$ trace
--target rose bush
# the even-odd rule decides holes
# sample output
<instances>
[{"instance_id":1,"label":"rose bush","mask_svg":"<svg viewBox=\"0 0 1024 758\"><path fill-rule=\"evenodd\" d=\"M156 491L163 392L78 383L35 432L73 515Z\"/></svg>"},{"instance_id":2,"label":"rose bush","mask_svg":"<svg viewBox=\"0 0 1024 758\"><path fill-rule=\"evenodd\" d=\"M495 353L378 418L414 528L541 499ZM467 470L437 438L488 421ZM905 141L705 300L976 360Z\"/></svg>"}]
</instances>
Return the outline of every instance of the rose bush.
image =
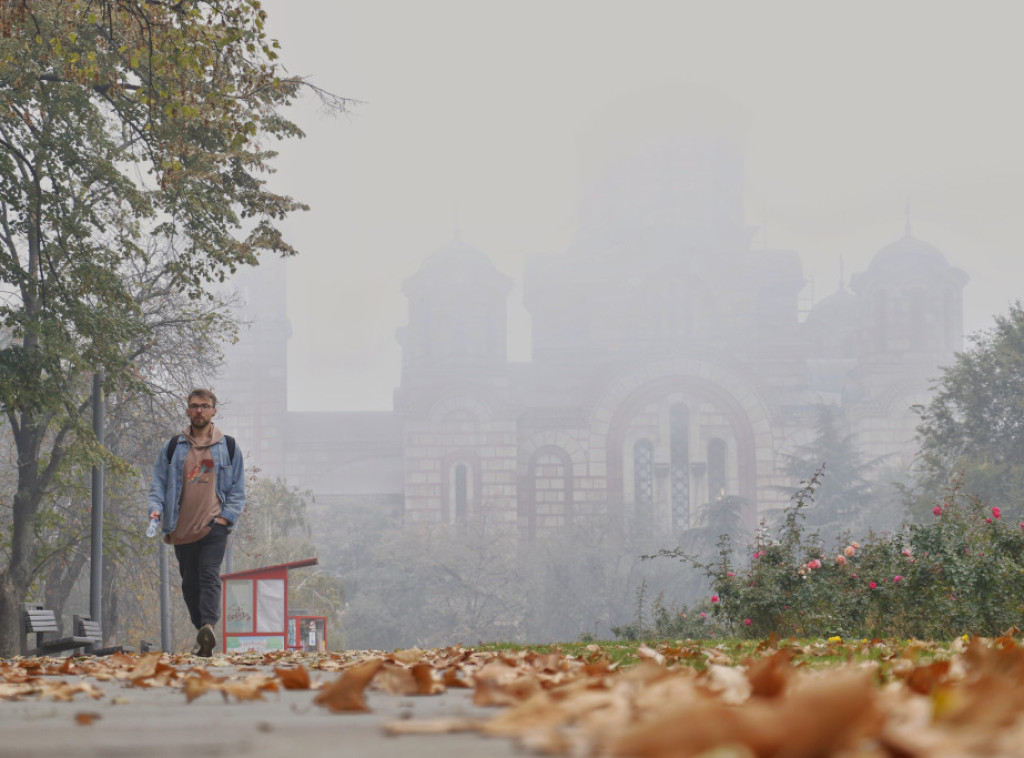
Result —
<instances>
[{"instance_id":1,"label":"rose bush","mask_svg":"<svg viewBox=\"0 0 1024 758\"><path fill-rule=\"evenodd\" d=\"M870 536L863 545L838 537L828 549L819 534L804 527L803 511L812 500L819 475L814 476L785 511L777 537L771 535L764 524L741 559L727 539L721 540L718 563L703 566L711 581L712 602L706 608L720 628L737 637L762 638L774 632L778 636L863 638L884 637L947 639L964 634L994 636L1020 624L1024 611L1024 527L1003 521L1000 507L989 507L954 484L926 522L905 524L897 532Z\"/></svg>"}]
</instances>

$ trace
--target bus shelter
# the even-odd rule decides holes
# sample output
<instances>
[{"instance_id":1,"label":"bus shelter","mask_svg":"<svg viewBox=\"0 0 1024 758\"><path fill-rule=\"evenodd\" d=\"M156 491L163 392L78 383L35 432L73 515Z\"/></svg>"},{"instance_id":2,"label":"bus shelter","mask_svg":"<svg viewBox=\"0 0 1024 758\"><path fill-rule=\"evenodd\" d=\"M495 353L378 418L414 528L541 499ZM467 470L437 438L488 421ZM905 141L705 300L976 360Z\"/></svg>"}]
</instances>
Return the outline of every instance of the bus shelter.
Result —
<instances>
[{"instance_id":1,"label":"bus shelter","mask_svg":"<svg viewBox=\"0 0 1024 758\"><path fill-rule=\"evenodd\" d=\"M224 628L223 639L223 650L227 653L285 650L290 635L294 634L294 630L290 629L288 607L288 575L291 570L311 566L318 565L318 558L304 560L221 575Z\"/></svg>"}]
</instances>

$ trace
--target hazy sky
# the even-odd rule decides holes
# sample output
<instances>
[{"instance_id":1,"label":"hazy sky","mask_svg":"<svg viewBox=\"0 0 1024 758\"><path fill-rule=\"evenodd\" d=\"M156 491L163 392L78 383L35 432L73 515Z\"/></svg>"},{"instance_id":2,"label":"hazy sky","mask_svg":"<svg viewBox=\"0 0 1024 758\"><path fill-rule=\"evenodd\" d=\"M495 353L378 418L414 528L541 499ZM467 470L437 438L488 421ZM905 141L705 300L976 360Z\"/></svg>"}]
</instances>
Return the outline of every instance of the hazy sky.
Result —
<instances>
[{"instance_id":1,"label":"hazy sky","mask_svg":"<svg viewBox=\"0 0 1024 758\"><path fill-rule=\"evenodd\" d=\"M746 222L763 229L755 245L797 250L804 262L807 304L836 290L843 258L846 275L864 269L879 248L902 236L908 197L913 231L971 274L965 297L967 331L983 328L1024 290L1024 135L1022 96L1024 4L1016 2L788 2L485 0L336 0L264 0L271 35L280 40L286 67L335 93L364 101L349 117L326 118L309 97L291 112L308 138L282 147L274 185L313 206L287 224L287 233L302 254L288 265L290 410L389 409L401 366L395 330L407 322L401 284L430 252L450 241L457 225L464 241L486 253L517 285L510 298L511 358L529 358L529 320L521 304L522 265L528 257L563 252L572 241L577 218L577 134L596 113L639 91L710 90L746 111Z\"/></svg>"}]
</instances>

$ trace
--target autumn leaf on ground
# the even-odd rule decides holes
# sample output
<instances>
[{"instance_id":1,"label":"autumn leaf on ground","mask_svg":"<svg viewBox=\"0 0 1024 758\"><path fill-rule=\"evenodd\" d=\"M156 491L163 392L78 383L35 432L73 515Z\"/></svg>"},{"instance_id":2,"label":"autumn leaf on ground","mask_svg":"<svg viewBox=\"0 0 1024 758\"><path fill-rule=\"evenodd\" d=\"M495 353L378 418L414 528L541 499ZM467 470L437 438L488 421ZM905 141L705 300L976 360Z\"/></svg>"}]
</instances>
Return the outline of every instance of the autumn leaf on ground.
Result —
<instances>
[{"instance_id":1,"label":"autumn leaf on ground","mask_svg":"<svg viewBox=\"0 0 1024 758\"><path fill-rule=\"evenodd\" d=\"M650 660L660 665L664 665L666 660L663 654L645 644L640 644L637 649L637 655L642 660Z\"/></svg>"},{"instance_id":2,"label":"autumn leaf on ground","mask_svg":"<svg viewBox=\"0 0 1024 758\"><path fill-rule=\"evenodd\" d=\"M103 691L90 682L86 681L68 682L47 683L42 685L42 694L51 698L56 701L71 701L76 694L84 694L97 700L103 696Z\"/></svg>"},{"instance_id":3,"label":"autumn leaf on ground","mask_svg":"<svg viewBox=\"0 0 1024 758\"><path fill-rule=\"evenodd\" d=\"M274 672L284 688L288 690L303 690L311 688L311 681L308 671L300 664L293 668L283 668L275 667Z\"/></svg>"},{"instance_id":4,"label":"autumn leaf on ground","mask_svg":"<svg viewBox=\"0 0 1024 758\"><path fill-rule=\"evenodd\" d=\"M446 690L445 685L440 681L434 666L428 663L417 663L411 667L412 674L417 686L417 690L415 694L424 696L440 694Z\"/></svg>"},{"instance_id":5,"label":"autumn leaf on ground","mask_svg":"<svg viewBox=\"0 0 1024 758\"><path fill-rule=\"evenodd\" d=\"M424 735L443 734L475 731L479 730L480 722L476 720L462 717L448 717L416 721L391 721L384 724L381 729L386 733L393 736L408 735Z\"/></svg>"},{"instance_id":6,"label":"autumn leaf on ground","mask_svg":"<svg viewBox=\"0 0 1024 758\"><path fill-rule=\"evenodd\" d=\"M162 653L152 653L142 657L137 664L124 675L128 678L132 685L144 687L166 686L179 676L179 671L173 666L162 661Z\"/></svg>"},{"instance_id":7,"label":"autumn leaf on ground","mask_svg":"<svg viewBox=\"0 0 1024 758\"><path fill-rule=\"evenodd\" d=\"M783 691L793 671L791 664L792 652L787 649L782 649L768 657L746 661L747 677L751 685L751 695L770 698L780 695Z\"/></svg>"},{"instance_id":8,"label":"autumn leaf on ground","mask_svg":"<svg viewBox=\"0 0 1024 758\"><path fill-rule=\"evenodd\" d=\"M102 718L100 714L93 712L79 712L75 714L75 720L76 724L84 726L92 725L96 721Z\"/></svg>"},{"instance_id":9,"label":"autumn leaf on ground","mask_svg":"<svg viewBox=\"0 0 1024 758\"><path fill-rule=\"evenodd\" d=\"M277 679L262 674L254 674L241 681L233 680L224 680L219 683L219 688L227 700L229 695L240 701L253 700L263 700L263 692L278 691Z\"/></svg>"},{"instance_id":10,"label":"autumn leaf on ground","mask_svg":"<svg viewBox=\"0 0 1024 758\"><path fill-rule=\"evenodd\" d=\"M424 651L417 647L399 650L389 655L388 659L402 664L411 665L419 662L423 659L425 655Z\"/></svg>"},{"instance_id":11,"label":"autumn leaf on ground","mask_svg":"<svg viewBox=\"0 0 1024 758\"><path fill-rule=\"evenodd\" d=\"M418 687L410 669L392 663L384 662L374 679L374 686L389 695L404 696L418 694Z\"/></svg>"},{"instance_id":12,"label":"autumn leaf on ground","mask_svg":"<svg viewBox=\"0 0 1024 758\"><path fill-rule=\"evenodd\" d=\"M208 692L217 688L217 682L210 676L204 672L187 678L184 682L183 688L187 703L189 703Z\"/></svg>"},{"instance_id":13,"label":"autumn leaf on ground","mask_svg":"<svg viewBox=\"0 0 1024 758\"><path fill-rule=\"evenodd\" d=\"M384 663L382 658L374 658L345 669L337 680L320 691L314 699L314 703L325 706L333 712L348 712L369 711L365 701L364 691Z\"/></svg>"}]
</instances>

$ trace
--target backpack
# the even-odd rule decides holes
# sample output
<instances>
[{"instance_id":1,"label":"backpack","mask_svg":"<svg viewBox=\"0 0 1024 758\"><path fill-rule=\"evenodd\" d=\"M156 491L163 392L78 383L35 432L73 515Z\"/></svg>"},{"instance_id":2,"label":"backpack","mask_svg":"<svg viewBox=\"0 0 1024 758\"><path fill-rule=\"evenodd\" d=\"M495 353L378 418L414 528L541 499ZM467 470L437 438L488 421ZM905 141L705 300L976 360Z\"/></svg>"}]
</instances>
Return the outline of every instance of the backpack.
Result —
<instances>
[{"instance_id":1,"label":"backpack","mask_svg":"<svg viewBox=\"0 0 1024 758\"><path fill-rule=\"evenodd\" d=\"M180 435L176 435L168 441L166 452L166 463L170 465L179 440ZM229 462L233 464L236 443L234 438L229 435L224 435L224 439L227 445L229 457Z\"/></svg>"}]
</instances>

